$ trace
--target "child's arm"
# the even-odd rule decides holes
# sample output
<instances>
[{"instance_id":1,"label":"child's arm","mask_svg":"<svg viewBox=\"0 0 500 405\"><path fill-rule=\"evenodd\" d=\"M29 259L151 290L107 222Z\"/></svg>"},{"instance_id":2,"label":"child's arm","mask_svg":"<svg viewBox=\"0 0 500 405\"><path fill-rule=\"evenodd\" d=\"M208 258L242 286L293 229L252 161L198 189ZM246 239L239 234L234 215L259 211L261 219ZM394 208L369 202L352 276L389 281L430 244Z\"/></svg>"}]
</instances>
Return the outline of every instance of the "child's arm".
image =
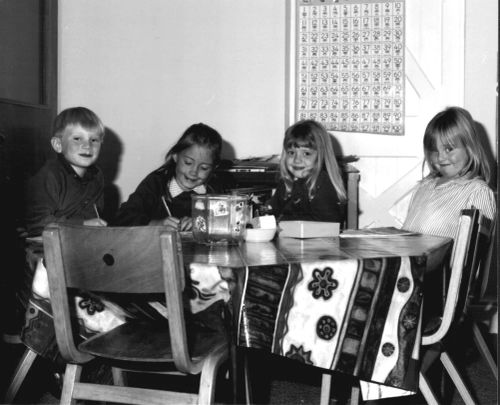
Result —
<instances>
[{"instance_id":1,"label":"child's arm","mask_svg":"<svg viewBox=\"0 0 500 405\"><path fill-rule=\"evenodd\" d=\"M45 177L41 174L36 174L28 183L26 194L25 223L27 230L30 235L40 235L47 224L54 222L62 222L67 218L63 217L56 217L55 215L58 204L59 196L61 192L60 185L55 176L49 175Z\"/></svg>"},{"instance_id":2,"label":"child's arm","mask_svg":"<svg viewBox=\"0 0 500 405\"><path fill-rule=\"evenodd\" d=\"M474 191L470 196L469 205L470 208L474 207L480 210L482 215L490 220L494 220L496 216L496 200L494 192L491 189L486 183L480 183Z\"/></svg>"},{"instance_id":3,"label":"child's arm","mask_svg":"<svg viewBox=\"0 0 500 405\"><path fill-rule=\"evenodd\" d=\"M128 200L121 205L113 221L113 225L126 226L138 226L159 223L162 218L155 218L157 209L160 209L162 190L161 183L162 179L154 173L149 175L142 181L134 192L129 196Z\"/></svg>"},{"instance_id":4,"label":"child's arm","mask_svg":"<svg viewBox=\"0 0 500 405\"><path fill-rule=\"evenodd\" d=\"M165 226L173 230L184 231L188 231L192 230L192 217L186 217L178 218L170 216L165 219L161 220L152 220L148 225L156 225Z\"/></svg>"}]
</instances>

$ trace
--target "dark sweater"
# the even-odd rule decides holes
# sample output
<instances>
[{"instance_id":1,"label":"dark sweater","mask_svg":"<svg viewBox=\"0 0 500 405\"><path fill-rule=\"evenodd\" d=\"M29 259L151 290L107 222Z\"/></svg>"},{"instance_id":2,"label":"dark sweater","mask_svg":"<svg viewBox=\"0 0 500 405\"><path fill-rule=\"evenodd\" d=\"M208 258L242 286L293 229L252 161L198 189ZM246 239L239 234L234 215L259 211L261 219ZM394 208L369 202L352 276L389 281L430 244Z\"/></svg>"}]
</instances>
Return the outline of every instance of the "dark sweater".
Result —
<instances>
[{"instance_id":1,"label":"dark sweater","mask_svg":"<svg viewBox=\"0 0 500 405\"><path fill-rule=\"evenodd\" d=\"M287 197L286 192L285 184L283 180L279 182L275 193L269 202L272 208L272 213L278 218L282 220L305 220L314 221L337 222L343 224L345 220L345 204L340 204L336 191L332 184L326 171L321 171L318 177L315 188L315 194L313 198L309 200L306 179L298 179L294 181L291 193Z\"/></svg>"},{"instance_id":2,"label":"dark sweater","mask_svg":"<svg viewBox=\"0 0 500 405\"><path fill-rule=\"evenodd\" d=\"M187 216L191 216L191 196L193 192L184 192L174 198L170 195L167 185L172 176L166 171L157 170L149 174L141 182L133 193L129 196L128 200L121 205L112 223L113 225L122 226L136 226L147 225L153 220L158 220L165 219L168 215L161 198L163 195L173 216L179 218ZM213 186L206 185L208 192L215 192Z\"/></svg>"},{"instance_id":3,"label":"dark sweater","mask_svg":"<svg viewBox=\"0 0 500 405\"><path fill-rule=\"evenodd\" d=\"M96 218L95 205L100 213L104 209L104 181L102 173L97 166L90 166L82 178L78 175L62 155L58 155L56 159L50 160L27 182L25 214L25 225L30 236L40 235L46 225L52 222L66 222L78 224L82 224L84 220Z\"/></svg>"}]
</instances>

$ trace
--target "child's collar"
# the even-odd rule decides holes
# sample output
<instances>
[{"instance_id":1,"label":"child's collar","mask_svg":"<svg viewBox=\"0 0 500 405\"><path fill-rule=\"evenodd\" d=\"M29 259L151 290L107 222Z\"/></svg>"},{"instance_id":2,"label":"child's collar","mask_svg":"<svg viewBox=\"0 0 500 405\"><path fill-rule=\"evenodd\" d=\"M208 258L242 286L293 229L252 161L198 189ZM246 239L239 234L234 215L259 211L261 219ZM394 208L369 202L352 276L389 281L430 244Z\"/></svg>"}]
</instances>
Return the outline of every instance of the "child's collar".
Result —
<instances>
[{"instance_id":1,"label":"child's collar","mask_svg":"<svg viewBox=\"0 0 500 405\"><path fill-rule=\"evenodd\" d=\"M168 184L168 190L172 198L174 198L181 194L182 192L186 192L180 186L176 180L175 176L173 177L172 177ZM200 185L191 190L197 194L206 194L207 190L205 185Z\"/></svg>"},{"instance_id":2,"label":"child's collar","mask_svg":"<svg viewBox=\"0 0 500 405\"><path fill-rule=\"evenodd\" d=\"M98 170L96 166L94 165L89 166L86 170L84 175L82 177L77 174L77 173L71 165L65 158L62 154L58 153L57 158L67 173L72 175L76 178L81 180L85 180L93 178L96 174Z\"/></svg>"}]
</instances>

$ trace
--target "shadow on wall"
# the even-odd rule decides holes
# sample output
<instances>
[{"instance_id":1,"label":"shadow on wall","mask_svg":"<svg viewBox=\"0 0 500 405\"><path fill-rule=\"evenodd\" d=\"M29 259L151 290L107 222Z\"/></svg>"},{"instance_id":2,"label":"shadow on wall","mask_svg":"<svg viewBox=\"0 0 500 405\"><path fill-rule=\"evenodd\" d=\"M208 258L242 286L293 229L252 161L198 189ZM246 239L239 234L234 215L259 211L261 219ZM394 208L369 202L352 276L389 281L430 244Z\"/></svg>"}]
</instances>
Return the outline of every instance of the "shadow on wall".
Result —
<instances>
[{"instance_id":1,"label":"shadow on wall","mask_svg":"<svg viewBox=\"0 0 500 405\"><path fill-rule=\"evenodd\" d=\"M491 178L489 184L495 191L496 187L497 181L496 175L497 177L497 163L492 150L487 133L483 125L475 121L475 129L478 136L478 140L483 148L486 154L486 158L490 164L491 172Z\"/></svg>"},{"instance_id":2,"label":"shadow on wall","mask_svg":"<svg viewBox=\"0 0 500 405\"><path fill-rule=\"evenodd\" d=\"M109 222L114 216L119 206L121 199L120 191L114 182L116 179L120 169L121 158L123 151L123 146L122 142L116 133L110 129L106 128L103 142L97 164L103 172L105 184L104 189L104 198L105 204L103 216L104 219Z\"/></svg>"},{"instance_id":3,"label":"shadow on wall","mask_svg":"<svg viewBox=\"0 0 500 405\"><path fill-rule=\"evenodd\" d=\"M236 158L235 154L235 150L233 146L230 143L223 139L221 155L222 160L233 160Z\"/></svg>"}]
</instances>

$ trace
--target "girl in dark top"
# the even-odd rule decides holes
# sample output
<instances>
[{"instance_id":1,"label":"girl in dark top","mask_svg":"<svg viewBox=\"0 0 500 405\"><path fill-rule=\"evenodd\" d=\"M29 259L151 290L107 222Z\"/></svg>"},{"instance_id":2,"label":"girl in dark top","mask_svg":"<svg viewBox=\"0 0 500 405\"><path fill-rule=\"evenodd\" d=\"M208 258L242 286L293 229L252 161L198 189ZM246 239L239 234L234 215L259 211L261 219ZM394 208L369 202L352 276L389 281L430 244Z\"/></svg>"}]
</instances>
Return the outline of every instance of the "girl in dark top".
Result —
<instances>
[{"instance_id":1,"label":"girl in dark top","mask_svg":"<svg viewBox=\"0 0 500 405\"><path fill-rule=\"evenodd\" d=\"M269 202L273 214L280 220L306 220L344 223L345 217L346 193L339 167L336 160L330 135L322 125L312 120L304 120L296 123L286 130L280 164L280 173L281 177L275 193Z\"/></svg>"},{"instance_id":2,"label":"girl in dark top","mask_svg":"<svg viewBox=\"0 0 500 405\"><path fill-rule=\"evenodd\" d=\"M181 231L188 231L192 229L191 212L191 193L204 194L208 192L216 192L213 186L208 184L211 179L212 171L219 161L222 147L222 139L220 134L214 129L202 123L198 123L190 126L166 155L165 163L159 168L148 175L139 185L126 202L122 204L114 220L114 225L130 226L149 225L165 225Z\"/></svg>"}]
</instances>

